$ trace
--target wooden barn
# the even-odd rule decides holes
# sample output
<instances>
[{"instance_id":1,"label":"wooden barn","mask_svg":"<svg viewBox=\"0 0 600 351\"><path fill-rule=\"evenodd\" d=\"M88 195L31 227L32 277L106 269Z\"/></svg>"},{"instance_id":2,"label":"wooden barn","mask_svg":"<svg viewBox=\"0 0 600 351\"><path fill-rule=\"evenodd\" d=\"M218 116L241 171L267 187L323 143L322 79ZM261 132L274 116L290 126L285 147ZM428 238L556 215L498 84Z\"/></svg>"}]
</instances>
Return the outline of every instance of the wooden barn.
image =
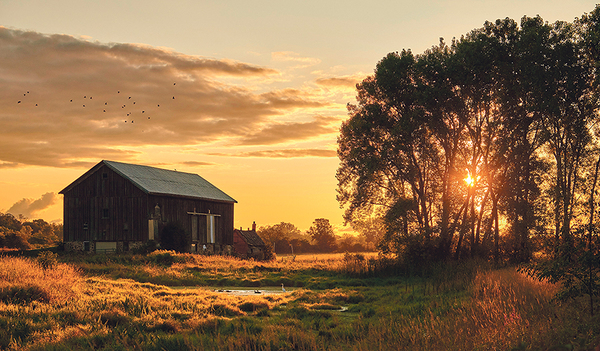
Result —
<instances>
[{"instance_id":1,"label":"wooden barn","mask_svg":"<svg viewBox=\"0 0 600 351\"><path fill-rule=\"evenodd\" d=\"M256 225L257 224L253 223L252 230L249 229L245 231L240 228L234 230L233 242L233 246L235 254L243 258L254 258L258 260L263 260L265 257L265 244L256 231Z\"/></svg>"},{"instance_id":2,"label":"wooden barn","mask_svg":"<svg viewBox=\"0 0 600 351\"><path fill-rule=\"evenodd\" d=\"M145 166L103 160L61 191L64 196L64 240L66 249L98 252L121 251L128 251L150 241L160 242L161 229L167 222L179 222L184 228L191 242L189 252L219 253L230 254L233 241L234 205L236 201L225 193L198 175Z\"/></svg>"}]
</instances>

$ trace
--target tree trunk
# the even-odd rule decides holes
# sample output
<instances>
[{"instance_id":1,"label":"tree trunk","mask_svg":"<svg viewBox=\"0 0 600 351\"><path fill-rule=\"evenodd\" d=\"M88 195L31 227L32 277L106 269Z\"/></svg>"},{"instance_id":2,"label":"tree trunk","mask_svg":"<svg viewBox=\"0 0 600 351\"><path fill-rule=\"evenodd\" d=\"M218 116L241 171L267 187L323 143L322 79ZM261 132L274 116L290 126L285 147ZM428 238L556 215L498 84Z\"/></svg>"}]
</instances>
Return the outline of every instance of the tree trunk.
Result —
<instances>
[{"instance_id":1,"label":"tree trunk","mask_svg":"<svg viewBox=\"0 0 600 351\"><path fill-rule=\"evenodd\" d=\"M600 155L596 163L594 175L593 183L592 187L590 191L590 213L588 227L587 249L590 254L592 251L593 226L595 205L594 200L594 195L597 183L598 176L600 165ZM588 275L588 291L590 298L590 311L592 317L594 314L594 305L593 294L594 282L593 265L593 261L592 259L589 260Z\"/></svg>"}]
</instances>

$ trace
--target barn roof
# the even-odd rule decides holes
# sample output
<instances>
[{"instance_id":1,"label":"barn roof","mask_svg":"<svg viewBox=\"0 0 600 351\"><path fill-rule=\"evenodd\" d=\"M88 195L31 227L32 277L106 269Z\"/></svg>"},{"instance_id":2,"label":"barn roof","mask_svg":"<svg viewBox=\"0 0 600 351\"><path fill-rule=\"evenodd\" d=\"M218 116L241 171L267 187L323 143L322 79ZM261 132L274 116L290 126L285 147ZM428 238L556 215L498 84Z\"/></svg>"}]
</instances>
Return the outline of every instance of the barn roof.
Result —
<instances>
[{"instance_id":1,"label":"barn roof","mask_svg":"<svg viewBox=\"0 0 600 351\"><path fill-rule=\"evenodd\" d=\"M59 193L64 193L90 175L103 164L130 181L147 194L158 195L171 195L198 198L235 203L237 201L197 174L181 172L140 165L103 160L95 166L89 171L64 189Z\"/></svg>"},{"instance_id":2,"label":"barn roof","mask_svg":"<svg viewBox=\"0 0 600 351\"><path fill-rule=\"evenodd\" d=\"M248 245L255 246L265 246L265 244L258 234L253 230L243 231L245 230L239 230L235 229L242 237L246 242Z\"/></svg>"}]
</instances>

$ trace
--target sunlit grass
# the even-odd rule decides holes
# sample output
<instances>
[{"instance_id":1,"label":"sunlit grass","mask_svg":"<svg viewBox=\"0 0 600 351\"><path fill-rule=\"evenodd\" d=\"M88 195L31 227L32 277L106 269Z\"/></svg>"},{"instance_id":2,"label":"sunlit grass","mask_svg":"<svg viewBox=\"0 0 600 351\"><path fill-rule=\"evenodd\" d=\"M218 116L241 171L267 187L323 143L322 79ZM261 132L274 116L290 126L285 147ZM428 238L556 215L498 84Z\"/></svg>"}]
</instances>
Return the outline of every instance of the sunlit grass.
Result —
<instances>
[{"instance_id":1,"label":"sunlit grass","mask_svg":"<svg viewBox=\"0 0 600 351\"><path fill-rule=\"evenodd\" d=\"M460 266L448 265L437 267L430 277L373 277L356 275L360 265L367 266L370 257L350 255L298 255L294 261L256 262L218 256L202 256L159 252L146 257L129 255L65 257L71 264L60 263L44 271L33 259L0 257L0 349L65 350L125 349L140 350L379 350L402 349L435 350L468 350L547 349L558 346L581 350L599 344L599 320L590 318L584 307L577 302L560 306L551 300L557 287L548 283L535 281L510 268L498 270L487 269L479 262ZM224 281L274 285L284 280L287 287L298 282L315 288L297 287L289 293L235 295L208 289L206 283ZM146 281L155 279L174 283L187 282L186 286L170 287ZM124 276L115 279L112 270Z\"/></svg>"}]
</instances>

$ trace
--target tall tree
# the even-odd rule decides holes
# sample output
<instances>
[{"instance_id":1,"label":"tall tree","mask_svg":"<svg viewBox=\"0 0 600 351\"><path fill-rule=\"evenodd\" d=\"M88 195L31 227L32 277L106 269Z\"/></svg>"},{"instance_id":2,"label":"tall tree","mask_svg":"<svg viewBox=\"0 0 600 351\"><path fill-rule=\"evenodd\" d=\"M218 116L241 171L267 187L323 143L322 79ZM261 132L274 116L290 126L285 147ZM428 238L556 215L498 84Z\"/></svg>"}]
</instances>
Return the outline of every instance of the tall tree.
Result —
<instances>
[{"instance_id":1,"label":"tall tree","mask_svg":"<svg viewBox=\"0 0 600 351\"><path fill-rule=\"evenodd\" d=\"M323 218L319 218L314 221L312 225L307 232L307 233L314 241L319 251L324 252L332 252L337 249L337 245L335 233L333 228L328 219Z\"/></svg>"},{"instance_id":2,"label":"tall tree","mask_svg":"<svg viewBox=\"0 0 600 351\"><path fill-rule=\"evenodd\" d=\"M575 213L577 193L581 186L581 167L590 145L590 127L597 110L592 84L593 69L585 55L598 39L591 34L581 35L577 26L562 22L548 24L539 18L523 17L520 28L515 21L508 19L488 23L447 46L443 41L418 56L408 51L390 53L377 64L374 74L358 85L357 105L349 105L349 119L343 123L338 141L338 201L346 207L345 220L351 222L373 215L383 218L387 226L386 240L398 254L409 245L420 246L425 255L441 258L483 255L493 246L493 255L498 261L500 253L500 215L508 217L511 248L507 250L515 261L527 261L531 256L530 234L536 230L542 232L540 216L544 172L551 168L554 172L553 202L556 233L568 241L571 219ZM584 45L580 43L582 37L587 38ZM550 154L554 162L547 162ZM470 182L463 181L468 174Z\"/></svg>"}]
</instances>

